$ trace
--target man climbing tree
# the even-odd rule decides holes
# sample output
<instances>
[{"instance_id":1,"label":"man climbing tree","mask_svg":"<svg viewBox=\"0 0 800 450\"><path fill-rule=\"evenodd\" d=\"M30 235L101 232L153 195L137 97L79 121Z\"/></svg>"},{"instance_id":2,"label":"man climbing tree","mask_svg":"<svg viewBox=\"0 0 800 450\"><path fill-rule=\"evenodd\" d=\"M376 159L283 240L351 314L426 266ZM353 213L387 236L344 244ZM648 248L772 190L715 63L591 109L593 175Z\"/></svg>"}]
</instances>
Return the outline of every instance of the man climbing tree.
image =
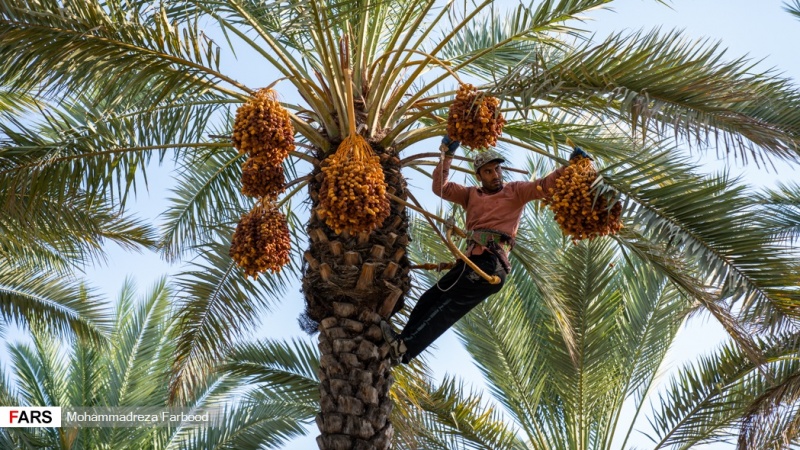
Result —
<instances>
[{"instance_id":1,"label":"man climbing tree","mask_svg":"<svg viewBox=\"0 0 800 450\"><path fill-rule=\"evenodd\" d=\"M496 276L494 284L481 276L461 259L433 286L420 296L403 331L398 334L387 321L380 322L385 341L389 342L391 355L395 363L409 363L469 311L491 295L501 290L506 276L511 269L507 254L513 248L522 213L527 203L545 197L565 168L559 168L542 178L532 181L511 182L504 184L501 163L505 162L504 157L492 149L478 152L474 160L475 174L481 185L468 187L448 181L450 165L460 143L444 136L440 149L442 156L433 173L433 192L439 197L462 206L465 210L469 244L465 254L477 267L487 274ZM591 158L588 154L576 146L569 160L580 157Z\"/></svg>"}]
</instances>

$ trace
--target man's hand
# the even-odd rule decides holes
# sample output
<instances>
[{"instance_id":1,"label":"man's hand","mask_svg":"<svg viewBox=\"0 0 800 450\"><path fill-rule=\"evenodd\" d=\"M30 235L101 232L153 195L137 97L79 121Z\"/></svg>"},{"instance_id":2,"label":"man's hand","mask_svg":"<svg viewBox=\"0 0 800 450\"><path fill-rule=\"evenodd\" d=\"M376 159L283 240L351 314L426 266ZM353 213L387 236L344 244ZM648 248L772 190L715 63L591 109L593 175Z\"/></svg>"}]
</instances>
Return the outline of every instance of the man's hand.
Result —
<instances>
[{"instance_id":1,"label":"man's hand","mask_svg":"<svg viewBox=\"0 0 800 450\"><path fill-rule=\"evenodd\" d=\"M448 135L442 138L440 147L440 151L444 152L446 156L453 156L455 152L460 146L460 142L451 140Z\"/></svg>"},{"instance_id":2,"label":"man's hand","mask_svg":"<svg viewBox=\"0 0 800 450\"><path fill-rule=\"evenodd\" d=\"M591 161L595 160L586 152L581 148L576 146L570 156L569 159L571 161L579 157L582 157L590 159Z\"/></svg>"}]
</instances>

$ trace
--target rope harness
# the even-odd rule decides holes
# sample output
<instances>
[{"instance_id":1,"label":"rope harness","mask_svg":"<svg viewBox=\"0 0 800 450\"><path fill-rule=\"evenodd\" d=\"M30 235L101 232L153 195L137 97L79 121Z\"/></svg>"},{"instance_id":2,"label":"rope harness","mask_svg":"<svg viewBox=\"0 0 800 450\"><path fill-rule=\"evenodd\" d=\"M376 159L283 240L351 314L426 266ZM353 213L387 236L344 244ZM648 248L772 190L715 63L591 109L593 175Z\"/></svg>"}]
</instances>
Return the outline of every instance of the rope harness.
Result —
<instances>
[{"instance_id":1,"label":"rope harness","mask_svg":"<svg viewBox=\"0 0 800 450\"><path fill-rule=\"evenodd\" d=\"M387 192L387 196L392 200L418 212L429 219L436 220L446 225L446 233L443 241L447 247L456 258L461 260L480 276L486 280L491 284L498 284L502 281L498 275L488 275L455 246L451 237L453 233L460 237L472 240L473 233L469 233L462 230L455 225L453 220L448 220L427 211L416 205L411 204L400 198L392 194ZM506 251L502 248L502 238L494 238L490 241L485 241L491 245L485 247L491 251L493 246L497 248L494 252L500 259L504 269L508 272L510 269L506 255ZM513 239L502 233L499 233L507 238L508 242L513 246ZM471 243L469 253L475 244ZM495 229L488 232L498 233ZM483 233L487 232L484 230L479 230Z\"/></svg>"},{"instance_id":2,"label":"rope harness","mask_svg":"<svg viewBox=\"0 0 800 450\"><path fill-rule=\"evenodd\" d=\"M469 238L471 242L466 252L470 254L476 245L480 245L497 256L507 274L510 273L511 267L507 256L515 244L515 240L510 236L499 230L487 229L476 229L471 231Z\"/></svg>"}]
</instances>

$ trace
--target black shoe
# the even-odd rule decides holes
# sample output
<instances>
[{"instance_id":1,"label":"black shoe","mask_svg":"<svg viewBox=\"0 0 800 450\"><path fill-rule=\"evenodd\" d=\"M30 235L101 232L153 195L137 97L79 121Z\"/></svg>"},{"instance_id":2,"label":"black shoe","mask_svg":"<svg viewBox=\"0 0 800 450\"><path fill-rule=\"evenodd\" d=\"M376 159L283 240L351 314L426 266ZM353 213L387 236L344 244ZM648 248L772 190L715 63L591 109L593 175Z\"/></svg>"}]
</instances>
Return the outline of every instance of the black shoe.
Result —
<instances>
[{"instance_id":1,"label":"black shoe","mask_svg":"<svg viewBox=\"0 0 800 450\"><path fill-rule=\"evenodd\" d=\"M380 321L380 328L384 339L389 345L389 351L393 365L397 365L403 362L403 358L405 355L407 348L404 342L394 330L390 323L386 321Z\"/></svg>"}]
</instances>

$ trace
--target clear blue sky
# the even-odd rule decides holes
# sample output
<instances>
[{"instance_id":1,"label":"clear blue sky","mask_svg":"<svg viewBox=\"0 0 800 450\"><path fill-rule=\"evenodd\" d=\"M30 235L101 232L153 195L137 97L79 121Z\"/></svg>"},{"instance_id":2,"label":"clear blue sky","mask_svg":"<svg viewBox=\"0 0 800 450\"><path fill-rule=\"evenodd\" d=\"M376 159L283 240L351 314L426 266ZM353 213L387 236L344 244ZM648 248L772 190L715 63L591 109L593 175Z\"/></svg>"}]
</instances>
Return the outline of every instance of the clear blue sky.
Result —
<instances>
[{"instance_id":1,"label":"clear blue sky","mask_svg":"<svg viewBox=\"0 0 800 450\"><path fill-rule=\"evenodd\" d=\"M599 38L615 31L661 28L667 30L674 28L685 29L689 37L721 40L731 59L747 54L758 60L763 59L762 68L778 67L786 76L800 80L800 60L797 56L797 45L791 42L800 42L800 23L782 9L782 1L772 0L756 2L744 0L680 0L669 3L673 9L651 0L619 0L612 3L614 11L600 10L588 14L584 28L596 31ZM154 254L130 254L111 248L109 266L88 271L87 277L90 283L98 287L114 299L125 277L133 276L142 292L159 277L178 268L171 269ZM688 360L716 344L722 335L717 325L702 316L690 322L675 344L672 354L673 364ZM264 319L261 336L284 338L305 335L299 328L296 320L302 308L303 300L298 287L291 287L277 309ZM457 375L478 386L482 385L480 373L467 362L469 358L451 331L436 344L447 351L434 351L430 356L436 376L441 378L455 367L460 368ZM136 206L142 216L157 221L159 212L163 210L172 178L168 170L160 169L149 174L149 193L140 192ZM252 87L264 86L275 78L265 65L254 66L261 58L240 53L240 62L235 65L234 77ZM306 450L317 447L314 440L317 433L315 427L307 438L297 439L285 448L289 450ZM747 168L748 178L758 185L769 184L776 179L775 175ZM645 437L635 436L630 444L645 449L652 446ZM717 445L702 447L707 450L733 449L733 445ZM281 83L278 88L282 95L289 96L289 83ZM796 174L782 172L780 177L786 180L796 178ZM708 161L710 170L720 169L720 164ZM427 189L426 180L419 180L418 186ZM436 148L436 142L429 142L430 148ZM647 424L640 420L643 427Z\"/></svg>"}]
</instances>

